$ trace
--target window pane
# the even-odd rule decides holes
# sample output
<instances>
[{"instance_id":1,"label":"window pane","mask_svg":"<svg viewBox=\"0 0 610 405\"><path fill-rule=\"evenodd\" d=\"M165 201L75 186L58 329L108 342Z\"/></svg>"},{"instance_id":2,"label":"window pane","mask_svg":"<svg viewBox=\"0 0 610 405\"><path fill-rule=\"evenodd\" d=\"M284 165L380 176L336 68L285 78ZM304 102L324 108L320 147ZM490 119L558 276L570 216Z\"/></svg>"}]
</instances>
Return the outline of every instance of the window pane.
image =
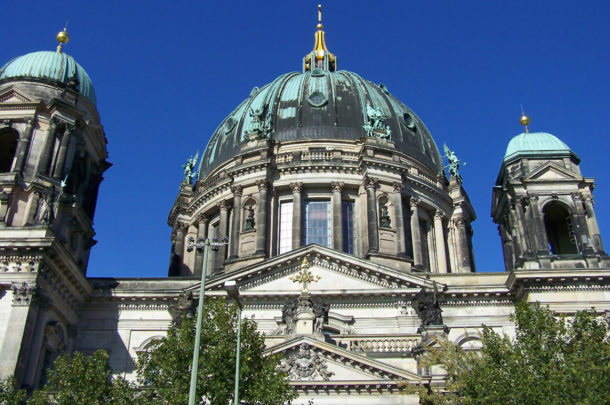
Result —
<instances>
[{"instance_id":1,"label":"window pane","mask_svg":"<svg viewBox=\"0 0 610 405\"><path fill-rule=\"evenodd\" d=\"M305 226L305 244L315 243L327 247L331 247L331 236L330 205L330 201L306 201Z\"/></svg>"},{"instance_id":2,"label":"window pane","mask_svg":"<svg viewBox=\"0 0 610 405\"><path fill-rule=\"evenodd\" d=\"M292 226L293 208L293 204L290 200L290 202L282 202L280 205L280 221L279 244L279 254L281 254L292 250Z\"/></svg>"},{"instance_id":3,"label":"window pane","mask_svg":"<svg viewBox=\"0 0 610 405\"><path fill-rule=\"evenodd\" d=\"M342 223L343 235L343 251L347 253L354 254L354 201L342 201L342 217L343 225Z\"/></svg>"}]
</instances>

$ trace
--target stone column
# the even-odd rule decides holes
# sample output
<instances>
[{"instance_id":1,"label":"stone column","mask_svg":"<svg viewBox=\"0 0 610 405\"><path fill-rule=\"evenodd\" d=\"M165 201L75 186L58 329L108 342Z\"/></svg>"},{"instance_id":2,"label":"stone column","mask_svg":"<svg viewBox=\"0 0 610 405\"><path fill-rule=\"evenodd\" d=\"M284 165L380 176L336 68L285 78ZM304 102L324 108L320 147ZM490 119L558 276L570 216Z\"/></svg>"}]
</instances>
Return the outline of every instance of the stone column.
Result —
<instances>
[{"instance_id":1,"label":"stone column","mask_svg":"<svg viewBox=\"0 0 610 405\"><path fill-rule=\"evenodd\" d=\"M267 195L269 183L265 180L260 180L258 183L259 192L258 207L256 233L256 254L266 254L266 238L267 230L266 232L267 220Z\"/></svg>"},{"instance_id":2,"label":"stone column","mask_svg":"<svg viewBox=\"0 0 610 405\"><path fill-rule=\"evenodd\" d=\"M422 246L421 241L421 235L419 221L419 208L420 200L414 197L410 197L410 202L411 210L412 210L410 219L411 225L412 246L413 254L414 266L418 269L422 269L423 267Z\"/></svg>"},{"instance_id":3,"label":"stone column","mask_svg":"<svg viewBox=\"0 0 610 405\"><path fill-rule=\"evenodd\" d=\"M546 234L546 230L545 226L539 206L538 202L539 198L537 195L533 195L529 198L531 214L533 225L533 229L535 237L536 245L536 254L539 255L548 256L549 254L548 242Z\"/></svg>"},{"instance_id":4,"label":"stone column","mask_svg":"<svg viewBox=\"0 0 610 405\"><path fill-rule=\"evenodd\" d=\"M332 222L333 226L332 229L333 243L333 247L335 250L342 251L343 247L343 232L342 209L342 192L344 183L340 182L331 182L332 194L332 209L333 213Z\"/></svg>"},{"instance_id":5,"label":"stone column","mask_svg":"<svg viewBox=\"0 0 610 405\"><path fill-rule=\"evenodd\" d=\"M394 199L393 203L394 209L395 226L397 237L397 255L401 257L406 257L406 239L404 227L403 209L402 198L402 183L398 182L393 183Z\"/></svg>"},{"instance_id":6,"label":"stone column","mask_svg":"<svg viewBox=\"0 0 610 405\"><path fill-rule=\"evenodd\" d=\"M514 253L513 242L507 228L504 224L508 221L505 219L502 223L498 225L498 231L501 237L504 261L506 271L510 271L513 270L513 261Z\"/></svg>"},{"instance_id":7,"label":"stone column","mask_svg":"<svg viewBox=\"0 0 610 405\"><path fill-rule=\"evenodd\" d=\"M55 165L53 173L53 177L59 179L63 178L64 174L64 167L67 152L71 136L74 130L74 126L69 124L68 124L62 136L59 148L58 155Z\"/></svg>"},{"instance_id":8,"label":"stone column","mask_svg":"<svg viewBox=\"0 0 610 405\"><path fill-rule=\"evenodd\" d=\"M454 221L454 223L458 231L457 234L457 241L459 254L460 258L458 271L466 273L472 271L470 255L469 243L468 241L469 237L467 227L467 222L465 218L461 217L457 217Z\"/></svg>"},{"instance_id":9,"label":"stone column","mask_svg":"<svg viewBox=\"0 0 610 405\"><path fill-rule=\"evenodd\" d=\"M174 241L170 267L170 271L171 275L176 276L182 275L183 261L185 246L185 236L187 228L187 225L183 223L178 223L176 226L175 236Z\"/></svg>"},{"instance_id":10,"label":"stone column","mask_svg":"<svg viewBox=\"0 0 610 405\"><path fill-rule=\"evenodd\" d=\"M26 125L25 129L23 133L19 139L16 151L16 155L15 162L13 169L15 171L22 172L25 164L28 148L33 130L35 126L36 122L36 118L30 118L26 120Z\"/></svg>"},{"instance_id":11,"label":"stone column","mask_svg":"<svg viewBox=\"0 0 610 405\"><path fill-rule=\"evenodd\" d=\"M207 237L207 232L209 224L209 217L202 215L199 219L197 236L197 240L203 239L204 241ZM202 270L203 266L203 258L204 254L203 249L195 249L195 254L194 275L201 275Z\"/></svg>"},{"instance_id":12,"label":"stone column","mask_svg":"<svg viewBox=\"0 0 610 405\"><path fill-rule=\"evenodd\" d=\"M292 232L292 249L298 249L302 244L302 229L303 225L302 216L302 197L303 183L299 182L295 183L291 183L290 185L293 195L293 209Z\"/></svg>"},{"instance_id":13,"label":"stone column","mask_svg":"<svg viewBox=\"0 0 610 405\"><path fill-rule=\"evenodd\" d=\"M369 248L368 253L377 253L379 250L379 236L377 212L377 208L375 190L378 184L378 181L367 176L364 180L364 185L367 195L367 213L368 235Z\"/></svg>"},{"instance_id":14,"label":"stone column","mask_svg":"<svg viewBox=\"0 0 610 405\"><path fill-rule=\"evenodd\" d=\"M595 251L599 253L603 252L603 246L600 233L599 228L594 209L594 205L593 196L590 194L584 194L583 197L585 212L587 216L587 222L592 239L593 246Z\"/></svg>"},{"instance_id":15,"label":"stone column","mask_svg":"<svg viewBox=\"0 0 610 405\"><path fill-rule=\"evenodd\" d=\"M444 215L440 210L436 210L434 218L434 228L436 247L437 267L439 273L447 273L446 245L445 241L443 223L443 219Z\"/></svg>"},{"instance_id":16,"label":"stone column","mask_svg":"<svg viewBox=\"0 0 610 405\"><path fill-rule=\"evenodd\" d=\"M226 200L222 200L218 205L220 212L219 229L219 233L218 237L220 242L222 243L225 236L228 236L229 224L228 225L229 218L228 211L231 204ZM217 271L223 268L227 250L227 244L221 244L218 249L216 253L216 259L215 270Z\"/></svg>"},{"instance_id":17,"label":"stone column","mask_svg":"<svg viewBox=\"0 0 610 405\"><path fill-rule=\"evenodd\" d=\"M239 246L239 242L241 211L241 199L243 190L241 186L232 186L231 189L234 195L233 206L233 212L231 233L230 254L229 258L234 259L238 258Z\"/></svg>"},{"instance_id":18,"label":"stone column","mask_svg":"<svg viewBox=\"0 0 610 405\"><path fill-rule=\"evenodd\" d=\"M580 252L589 252L593 251L591 238L589 234L588 230L582 196L580 193L572 193L572 197L574 204L575 211L573 217L573 227L577 240L578 246L582 246Z\"/></svg>"},{"instance_id":19,"label":"stone column","mask_svg":"<svg viewBox=\"0 0 610 405\"><path fill-rule=\"evenodd\" d=\"M524 199L523 197L517 197L514 204L516 213L517 220L514 226L516 227L518 231L523 245L522 248L523 256L532 256L533 250L531 244L530 235L526 232L527 226L523 209Z\"/></svg>"},{"instance_id":20,"label":"stone column","mask_svg":"<svg viewBox=\"0 0 610 405\"><path fill-rule=\"evenodd\" d=\"M45 138L43 150L38 162L37 172L45 175L49 174L49 169L52 151L54 146L57 129L57 126L59 122L56 118L52 118L49 125L46 138Z\"/></svg>"}]
</instances>

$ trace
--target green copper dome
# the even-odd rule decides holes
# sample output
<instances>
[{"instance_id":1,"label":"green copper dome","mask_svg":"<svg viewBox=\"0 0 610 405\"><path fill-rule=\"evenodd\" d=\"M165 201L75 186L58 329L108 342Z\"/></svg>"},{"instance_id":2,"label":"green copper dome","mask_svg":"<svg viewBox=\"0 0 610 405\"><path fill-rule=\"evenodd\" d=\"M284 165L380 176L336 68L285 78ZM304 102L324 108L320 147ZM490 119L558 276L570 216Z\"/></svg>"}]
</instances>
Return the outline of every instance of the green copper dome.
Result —
<instances>
[{"instance_id":1,"label":"green copper dome","mask_svg":"<svg viewBox=\"0 0 610 405\"><path fill-rule=\"evenodd\" d=\"M211 138L203 156L200 178L204 178L217 167L237 154L243 144L247 142L247 134L254 131L264 134L265 138L278 142L305 140L359 140L367 137L367 130L372 114L379 117L390 139L398 150L420 162L436 174L443 170L442 160L437 146L422 121L407 107L391 94L387 87L382 84L378 85L363 79L355 73L344 71L326 71L317 67L303 73L292 73L284 74L265 86L253 89L249 97L240 104L220 125Z\"/></svg>"},{"instance_id":2,"label":"green copper dome","mask_svg":"<svg viewBox=\"0 0 610 405\"><path fill-rule=\"evenodd\" d=\"M563 142L552 134L540 132L534 133L522 133L516 136L509 142L503 161L506 162L518 157L527 157L559 155L569 156L573 155L571 149Z\"/></svg>"},{"instance_id":3,"label":"green copper dome","mask_svg":"<svg viewBox=\"0 0 610 405\"><path fill-rule=\"evenodd\" d=\"M39 51L20 56L6 63L0 70L0 81L11 79L23 78L30 79L40 79L69 85L72 78L77 80L76 90L88 99L94 104L96 103L96 97L92 82L89 76L83 68L69 55L63 53L47 51Z\"/></svg>"}]
</instances>

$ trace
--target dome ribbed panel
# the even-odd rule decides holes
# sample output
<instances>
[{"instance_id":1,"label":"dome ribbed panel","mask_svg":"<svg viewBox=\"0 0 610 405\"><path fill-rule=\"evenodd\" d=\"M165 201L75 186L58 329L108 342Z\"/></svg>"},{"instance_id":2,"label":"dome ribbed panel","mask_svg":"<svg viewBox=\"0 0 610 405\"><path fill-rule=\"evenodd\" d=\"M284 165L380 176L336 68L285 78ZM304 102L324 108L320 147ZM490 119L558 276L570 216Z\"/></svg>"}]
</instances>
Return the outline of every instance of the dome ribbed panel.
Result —
<instances>
[{"instance_id":1,"label":"dome ribbed panel","mask_svg":"<svg viewBox=\"0 0 610 405\"><path fill-rule=\"evenodd\" d=\"M0 80L15 78L43 79L58 82L67 85L70 77L76 77L79 82L76 88L79 92L93 103L96 104L96 97L92 82L85 70L68 54L46 51L40 51L27 54L14 59L3 66L0 70Z\"/></svg>"}]
</instances>

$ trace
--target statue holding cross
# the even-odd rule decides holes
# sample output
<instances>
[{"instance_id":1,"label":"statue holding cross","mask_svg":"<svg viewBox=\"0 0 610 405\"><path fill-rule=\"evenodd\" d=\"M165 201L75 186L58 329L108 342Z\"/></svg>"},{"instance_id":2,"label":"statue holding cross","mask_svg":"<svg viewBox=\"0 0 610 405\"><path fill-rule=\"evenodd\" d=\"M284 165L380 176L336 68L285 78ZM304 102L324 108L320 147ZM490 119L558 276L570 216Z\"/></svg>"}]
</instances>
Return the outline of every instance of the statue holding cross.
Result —
<instances>
[{"instance_id":1,"label":"statue holding cross","mask_svg":"<svg viewBox=\"0 0 610 405\"><path fill-rule=\"evenodd\" d=\"M317 275L313 275L309 269L309 264L306 257L304 258L302 263L300 267L301 267L301 271L295 275L289 277L291 281L295 282L302 283L302 288L301 293L304 295L309 292L308 288L308 284L312 282L317 282L321 277Z\"/></svg>"}]
</instances>

